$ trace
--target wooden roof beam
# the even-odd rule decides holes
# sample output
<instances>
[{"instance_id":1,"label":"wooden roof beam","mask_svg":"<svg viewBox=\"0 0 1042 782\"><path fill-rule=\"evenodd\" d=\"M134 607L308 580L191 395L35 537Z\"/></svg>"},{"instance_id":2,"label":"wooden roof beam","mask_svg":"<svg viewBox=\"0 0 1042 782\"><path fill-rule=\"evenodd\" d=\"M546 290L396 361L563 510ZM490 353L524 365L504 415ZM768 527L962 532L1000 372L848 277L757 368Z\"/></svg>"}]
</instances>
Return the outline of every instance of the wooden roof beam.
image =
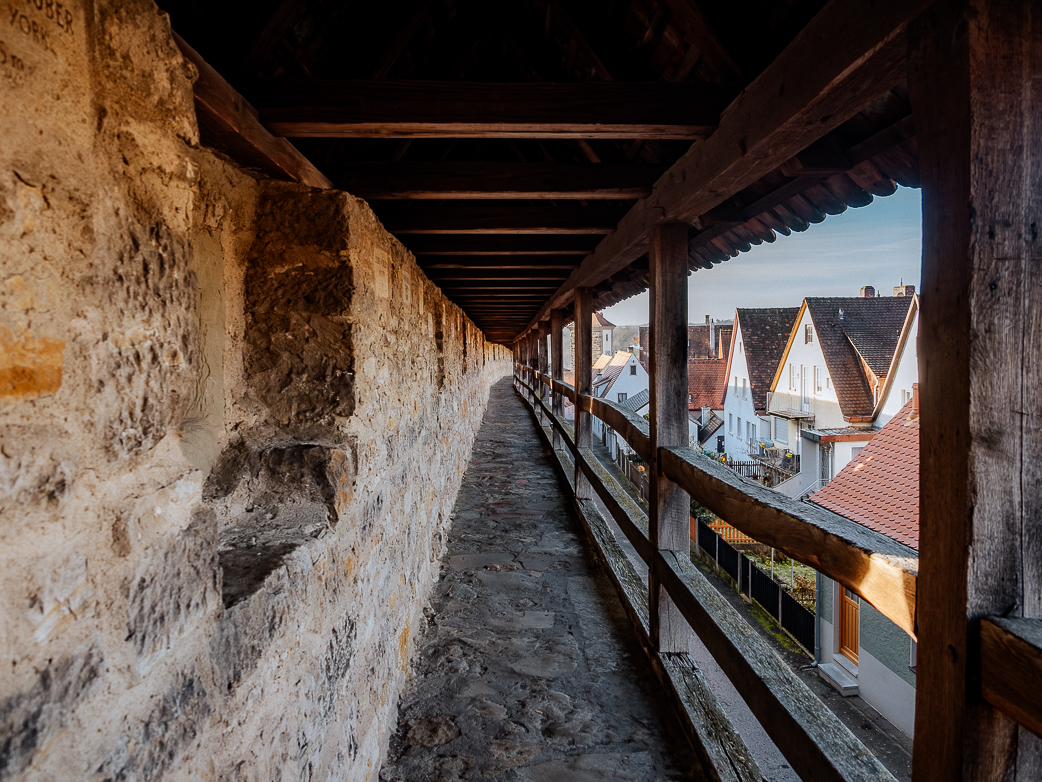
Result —
<instances>
[{"instance_id":1,"label":"wooden roof beam","mask_svg":"<svg viewBox=\"0 0 1042 782\"><path fill-rule=\"evenodd\" d=\"M504 83L419 81L309 80L278 80L265 85L260 120L274 135L294 137L550 138L687 139L706 137L719 123L720 113L735 95L735 89L713 85L666 82Z\"/></svg>"},{"instance_id":2,"label":"wooden roof beam","mask_svg":"<svg viewBox=\"0 0 1042 782\"><path fill-rule=\"evenodd\" d=\"M597 283L625 267L647 249L647 237L652 226L669 220L690 222L780 166L854 115L877 97L905 80L906 61L905 26L931 4L931 0L832 0L760 76L726 109L719 127L706 141L696 144L657 181L651 195L635 204L621 221L616 232L607 236L554 296L549 299L531 325L571 299L575 289Z\"/></svg>"},{"instance_id":3,"label":"wooden roof beam","mask_svg":"<svg viewBox=\"0 0 1042 782\"><path fill-rule=\"evenodd\" d=\"M203 143L214 147L244 166L258 168L274 178L299 182L314 187L328 189L333 187L332 183L286 139L274 137L260 122L256 111L239 93L186 42L175 32L173 37L186 59L195 66L199 74L194 86L194 99Z\"/></svg>"},{"instance_id":4,"label":"wooden roof beam","mask_svg":"<svg viewBox=\"0 0 1042 782\"><path fill-rule=\"evenodd\" d=\"M524 234L603 235L613 232L622 214L616 207L562 205L554 207L546 206L525 207L455 206L436 206L414 205L408 208L371 204L388 231L396 235L425 234Z\"/></svg>"},{"instance_id":5,"label":"wooden roof beam","mask_svg":"<svg viewBox=\"0 0 1042 782\"><path fill-rule=\"evenodd\" d=\"M478 235L457 234L453 235L421 235L411 236L403 242L415 256L516 255L571 255L586 256L596 244L597 237L549 235Z\"/></svg>"},{"instance_id":6,"label":"wooden roof beam","mask_svg":"<svg viewBox=\"0 0 1042 782\"><path fill-rule=\"evenodd\" d=\"M649 194L653 184L663 170L659 167L623 164L572 165L548 163L428 162L403 162L394 164L362 163L327 167L338 187L361 198L394 200L515 199L612 200L641 198Z\"/></svg>"},{"instance_id":7,"label":"wooden roof beam","mask_svg":"<svg viewBox=\"0 0 1042 782\"><path fill-rule=\"evenodd\" d=\"M572 270L578 266L582 256L570 255L489 255L431 256L423 255L417 257L418 264L427 274L446 269L531 269L535 270L556 269Z\"/></svg>"}]
</instances>

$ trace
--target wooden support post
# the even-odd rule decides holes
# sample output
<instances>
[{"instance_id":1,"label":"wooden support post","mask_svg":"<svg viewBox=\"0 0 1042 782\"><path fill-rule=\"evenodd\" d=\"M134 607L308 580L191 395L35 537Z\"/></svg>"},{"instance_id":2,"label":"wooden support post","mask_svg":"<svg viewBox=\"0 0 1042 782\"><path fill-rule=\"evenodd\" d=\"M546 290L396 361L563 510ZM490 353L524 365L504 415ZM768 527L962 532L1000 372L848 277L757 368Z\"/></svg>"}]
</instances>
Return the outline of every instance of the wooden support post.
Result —
<instances>
[{"instance_id":1,"label":"wooden support post","mask_svg":"<svg viewBox=\"0 0 1042 782\"><path fill-rule=\"evenodd\" d=\"M651 460L649 464L650 494L649 536L653 547L690 555L689 526L690 502L687 494L662 475L659 463L658 447L688 446L687 389L687 247L688 225L679 223L655 225L650 236L650 424ZM691 630L672 601L653 577L649 583L652 638L660 652L688 652Z\"/></svg>"},{"instance_id":2,"label":"wooden support post","mask_svg":"<svg viewBox=\"0 0 1042 782\"><path fill-rule=\"evenodd\" d=\"M548 323L545 321L539 323L539 325L535 332L537 343L537 351L538 371L542 374L547 374L549 369L548 364L547 336L548 334ZM541 381L537 386L539 399L544 400L548 397L548 391ZM539 416L540 426L548 426L549 420L544 413L541 404L539 410Z\"/></svg>"},{"instance_id":3,"label":"wooden support post","mask_svg":"<svg viewBox=\"0 0 1042 782\"><path fill-rule=\"evenodd\" d=\"M563 345L564 311L560 309L555 309L551 311L550 325L552 376L555 381L563 381ZM552 409L559 420L564 420L564 396L554 390L552 397ZM565 447L559 431L555 425L554 431L553 446L556 451Z\"/></svg>"},{"instance_id":4,"label":"wooden support post","mask_svg":"<svg viewBox=\"0 0 1042 782\"><path fill-rule=\"evenodd\" d=\"M1042 9L1032 0L940 0L909 28L908 80L917 133L923 191L923 256L920 340L920 561L918 593L918 670L913 781L1042 779L1042 740L982 700L979 635L983 615L1042 618L1042 262Z\"/></svg>"},{"instance_id":5,"label":"wooden support post","mask_svg":"<svg viewBox=\"0 0 1042 782\"><path fill-rule=\"evenodd\" d=\"M588 395L592 394L592 288L578 288L575 294L575 324L574 334L576 403L575 408L575 443L578 448L590 448L592 444L592 427L591 414L583 411L578 395L583 394ZM592 499L594 495L592 487L586 477L579 469L577 459L575 482L575 494L577 499Z\"/></svg>"}]
</instances>

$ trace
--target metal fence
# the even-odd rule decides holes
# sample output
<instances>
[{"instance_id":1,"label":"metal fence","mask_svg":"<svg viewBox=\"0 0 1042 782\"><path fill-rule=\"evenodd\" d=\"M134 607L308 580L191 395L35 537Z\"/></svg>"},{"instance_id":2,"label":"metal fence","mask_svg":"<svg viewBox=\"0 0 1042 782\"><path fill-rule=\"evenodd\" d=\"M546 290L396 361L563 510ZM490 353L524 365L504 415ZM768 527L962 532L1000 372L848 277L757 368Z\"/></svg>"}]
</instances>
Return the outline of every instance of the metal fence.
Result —
<instances>
[{"instance_id":1,"label":"metal fence","mask_svg":"<svg viewBox=\"0 0 1042 782\"><path fill-rule=\"evenodd\" d=\"M700 520L697 524L697 539L700 549L735 581L739 592L752 598L766 611L800 644L811 653L814 649L816 625L814 613L803 606L766 572L750 559L744 556L715 531Z\"/></svg>"}]
</instances>

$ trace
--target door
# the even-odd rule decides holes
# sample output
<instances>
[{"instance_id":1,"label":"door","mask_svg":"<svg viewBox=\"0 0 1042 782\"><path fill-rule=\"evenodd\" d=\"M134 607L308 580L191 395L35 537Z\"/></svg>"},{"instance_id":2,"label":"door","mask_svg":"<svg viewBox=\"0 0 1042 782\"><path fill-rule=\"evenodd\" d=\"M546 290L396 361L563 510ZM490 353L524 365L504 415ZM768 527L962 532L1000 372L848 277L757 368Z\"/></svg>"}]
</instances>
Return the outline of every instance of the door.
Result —
<instances>
[{"instance_id":1,"label":"door","mask_svg":"<svg viewBox=\"0 0 1042 782\"><path fill-rule=\"evenodd\" d=\"M839 638L839 652L856 665L858 661L859 633L859 597L847 589L843 587L840 607Z\"/></svg>"}]
</instances>

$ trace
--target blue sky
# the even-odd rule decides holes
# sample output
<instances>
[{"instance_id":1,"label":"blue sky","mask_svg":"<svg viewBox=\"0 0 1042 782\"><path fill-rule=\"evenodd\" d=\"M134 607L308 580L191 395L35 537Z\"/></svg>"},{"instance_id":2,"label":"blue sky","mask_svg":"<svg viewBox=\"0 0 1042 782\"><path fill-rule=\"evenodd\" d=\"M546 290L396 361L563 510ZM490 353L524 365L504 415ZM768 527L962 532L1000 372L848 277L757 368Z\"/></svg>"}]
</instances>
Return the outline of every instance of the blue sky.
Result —
<instances>
[{"instance_id":1,"label":"blue sky","mask_svg":"<svg viewBox=\"0 0 1042 782\"><path fill-rule=\"evenodd\" d=\"M869 205L832 216L804 232L780 237L772 244L765 243L709 270L700 270L688 276L689 322L703 322L706 314L718 319L730 319L736 307L798 306L806 296L856 296L863 285L871 285L887 296L901 279L919 289L921 258L921 191L902 187L892 196L876 199ZM646 292L603 311L607 318L618 325L641 324L648 322L648 296Z\"/></svg>"}]
</instances>

